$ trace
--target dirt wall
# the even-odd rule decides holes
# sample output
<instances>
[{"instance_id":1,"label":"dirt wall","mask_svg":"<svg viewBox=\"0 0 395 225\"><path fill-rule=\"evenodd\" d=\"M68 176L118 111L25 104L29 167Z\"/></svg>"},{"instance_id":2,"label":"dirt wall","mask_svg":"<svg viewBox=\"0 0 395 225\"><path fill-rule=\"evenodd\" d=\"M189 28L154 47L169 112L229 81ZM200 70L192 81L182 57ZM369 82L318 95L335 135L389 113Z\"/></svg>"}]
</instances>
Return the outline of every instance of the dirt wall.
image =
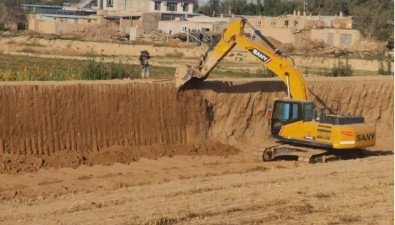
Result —
<instances>
[{"instance_id":1,"label":"dirt wall","mask_svg":"<svg viewBox=\"0 0 395 225\"><path fill-rule=\"evenodd\" d=\"M1 138L0 144L1 152L19 154L48 155L58 151L68 151L73 150L83 152L96 151L113 145L140 146L159 144L176 144L200 142L205 136L207 128L206 119L204 113L204 99L193 91L183 94L183 98L178 99L171 84L162 84L154 85L137 83L115 84L109 83L104 84L86 83L65 84L0 85L0 102L1 106L0 128Z\"/></svg>"},{"instance_id":2,"label":"dirt wall","mask_svg":"<svg viewBox=\"0 0 395 225\"><path fill-rule=\"evenodd\" d=\"M135 151L136 147L153 146L160 148L167 146L192 145L202 143L221 143L235 145L239 143L256 144L265 142L269 133L266 107L276 98L285 96L285 87L283 83L275 79L266 80L208 81L201 86L201 90L189 90L177 95L173 82L157 83L145 83L129 81L85 82L62 82L0 83L0 154L5 155L9 154L43 156L77 153L88 153L101 152L114 146L129 147L124 151ZM393 78L358 79L354 78L308 80L310 95L317 103L336 110L343 114L363 115L367 122L377 123L378 149L393 151L393 110L394 106L393 91ZM186 147L187 154L204 148L203 155L211 151L204 146ZM156 156L167 155L162 151L157 151ZM79 156L79 160L84 160L85 156ZM183 154L178 150L176 154Z\"/></svg>"}]
</instances>

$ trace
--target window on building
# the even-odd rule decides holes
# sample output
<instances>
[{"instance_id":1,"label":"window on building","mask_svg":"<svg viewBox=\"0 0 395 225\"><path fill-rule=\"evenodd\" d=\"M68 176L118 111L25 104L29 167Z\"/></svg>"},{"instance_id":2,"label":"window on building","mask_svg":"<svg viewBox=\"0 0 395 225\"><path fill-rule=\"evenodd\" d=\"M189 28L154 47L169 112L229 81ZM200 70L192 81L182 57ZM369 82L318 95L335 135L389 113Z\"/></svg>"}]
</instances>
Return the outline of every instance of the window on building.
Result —
<instances>
[{"instance_id":1,"label":"window on building","mask_svg":"<svg viewBox=\"0 0 395 225\"><path fill-rule=\"evenodd\" d=\"M274 27L276 27L276 20L274 18L271 22L271 26Z\"/></svg>"},{"instance_id":2,"label":"window on building","mask_svg":"<svg viewBox=\"0 0 395 225\"><path fill-rule=\"evenodd\" d=\"M285 27L288 28L289 21L287 20L285 20Z\"/></svg>"},{"instance_id":3,"label":"window on building","mask_svg":"<svg viewBox=\"0 0 395 225\"><path fill-rule=\"evenodd\" d=\"M155 4L154 10L159 11L161 10L161 2L159 1L155 1L154 5Z\"/></svg>"},{"instance_id":4,"label":"window on building","mask_svg":"<svg viewBox=\"0 0 395 225\"><path fill-rule=\"evenodd\" d=\"M181 2L182 6L184 12L188 12L189 4L190 3L182 3Z\"/></svg>"},{"instance_id":5,"label":"window on building","mask_svg":"<svg viewBox=\"0 0 395 225\"><path fill-rule=\"evenodd\" d=\"M109 7L113 7L113 0L107 0L107 5L105 6Z\"/></svg>"},{"instance_id":6,"label":"window on building","mask_svg":"<svg viewBox=\"0 0 395 225\"><path fill-rule=\"evenodd\" d=\"M185 32L187 31L187 27L182 27L182 31Z\"/></svg>"},{"instance_id":7,"label":"window on building","mask_svg":"<svg viewBox=\"0 0 395 225\"><path fill-rule=\"evenodd\" d=\"M96 1L93 1L92 5L93 7L97 7L98 5L98 0L94 0Z\"/></svg>"},{"instance_id":8,"label":"window on building","mask_svg":"<svg viewBox=\"0 0 395 225\"><path fill-rule=\"evenodd\" d=\"M294 22L294 27L298 27L298 21L296 19Z\"/></svg>"},{"instance_id":9,"label":"window on building","mask_svg":"<svg viewBox=\"0 0 395 225\"><path fill-rule=\"evenodd\" d=\"M167 11L177 11L177 3L175 2L167 2Z\"/></svg>"}]
</instances>

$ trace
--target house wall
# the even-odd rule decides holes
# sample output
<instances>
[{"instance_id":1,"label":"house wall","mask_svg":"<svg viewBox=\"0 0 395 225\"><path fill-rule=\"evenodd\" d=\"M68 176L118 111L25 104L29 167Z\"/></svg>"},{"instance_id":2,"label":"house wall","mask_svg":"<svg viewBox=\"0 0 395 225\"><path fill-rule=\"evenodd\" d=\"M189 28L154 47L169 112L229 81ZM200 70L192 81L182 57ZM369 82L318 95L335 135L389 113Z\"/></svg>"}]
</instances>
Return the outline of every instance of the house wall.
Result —
<instances>
[{"instance_id":1,"label":"house wall","mask_svg":"<svg viewBox=\"0 0 395 225\"><path fill-rule=\"evenodd\" d=\"M280 29L272 28L268 28L260 31L265 36L269 36L283 43L294 43L295 39L295 38L291 29Z\"/></svg>"},{"instance_id":2,"label":"house wall","mask_svg":"<svg viewBox=\"0 0 395 225\"><path fill-rule=\"evenodd\" d=\"M161 18L160 14L158 13L143 13L142 16L142 23L143 33L148 33L152 31L153 30L157 30L159 27L159 22Z\"/></svg>"},{"instance_id":3,"label":"house wall","mask_svg":"<svg viewBox=\"0 0 395 225\"><path fill-rule=\"evenodd\" d=\"M141 18L136 20L129 19L125 19L121 18L120 20L119 29L121 32L130 32L130 30L131 28L142 27L142 20Z\"/></svg>"},{"instance_id":4,"label":"house wall","mask_svg":"<svg viewBox=\"0 0 395 225\"><path fill-rule=\"evenodd\" d=\"M99 20L95 17L85 18L55 18L38 15L32 15L28 17L29 30L40 33L49 34L67 34L83 30L87 27L93 25L98 24Z\"/></svg>"},{"instance_id":5,"label":"house wall","mask_svg":"<svg viewBox=\"0 0 395 225\"><path fill-rule=\"evenodd\" d=\"M314 29L316 30L311 30L311 39L315 41L322 41L327 44L335 47L342 48L349 48L354 46L360 40L361 36L360 32L356 30L338 29Z\"/></svg>"}]
</instances>

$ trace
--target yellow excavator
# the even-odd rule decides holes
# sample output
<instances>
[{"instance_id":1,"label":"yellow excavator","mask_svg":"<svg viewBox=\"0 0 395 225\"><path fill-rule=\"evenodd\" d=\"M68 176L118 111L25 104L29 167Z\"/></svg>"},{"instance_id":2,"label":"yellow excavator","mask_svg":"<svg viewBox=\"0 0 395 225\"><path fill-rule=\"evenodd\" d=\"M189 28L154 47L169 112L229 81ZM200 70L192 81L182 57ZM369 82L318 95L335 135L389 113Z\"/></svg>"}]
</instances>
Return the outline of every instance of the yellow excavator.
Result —
<instances>
[{"instance_id":1,"label":"yellow excavator","mask_svg":"<svg viewBox=\"0 0 395 225\"><path fill-rule=\"evenodd\" d=\"M362 116L339 115L329 114L323 109L316 109L312 101L308 99L308 95L304 77L294 63L293 59L276 48L260 31L256 29L244 18L239 18L230 23L217 40L213 39L213 42L196 67L188 65L176 69L176 87L180 90L194 87L208 77L210 72L236 45L253 55L261 63L277 75L287 85L288 98L275 100L270 115L270 127L272 136L277 139L278 145L264 149L262 157L265 162L278 159L289 159L313 162L325 155L330 155L338 153L357 152L364 148L374 146L376 139L376 130L374 124L367 124ZM249 35L243 32L247 25L254 31L253 35ZM255 41L256 37L261 38L260 42Z\"/></svg>"}]
</instances>

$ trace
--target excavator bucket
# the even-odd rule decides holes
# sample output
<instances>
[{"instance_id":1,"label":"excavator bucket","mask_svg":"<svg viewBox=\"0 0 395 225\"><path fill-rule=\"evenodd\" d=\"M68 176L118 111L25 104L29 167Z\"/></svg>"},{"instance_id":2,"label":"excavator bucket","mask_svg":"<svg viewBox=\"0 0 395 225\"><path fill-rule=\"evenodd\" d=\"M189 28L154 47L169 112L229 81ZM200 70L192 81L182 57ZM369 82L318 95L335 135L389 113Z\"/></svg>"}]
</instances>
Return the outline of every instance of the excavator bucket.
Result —
<instances>
[{"instance_id":1,"label":"excavator bucket","mask_svg":"<svg viewBox=\"0 0 395 225\"><path fill-rule=\"evenodd\" d=\"M180 90L181 89L185 86L186 86L187 83L192 85L198 83L200 80L200 71L196 68L193 67L193 66L186 64L187 65L180 66L176 68L175 78L176 88Z\"/></svg>"}]
</instances>

